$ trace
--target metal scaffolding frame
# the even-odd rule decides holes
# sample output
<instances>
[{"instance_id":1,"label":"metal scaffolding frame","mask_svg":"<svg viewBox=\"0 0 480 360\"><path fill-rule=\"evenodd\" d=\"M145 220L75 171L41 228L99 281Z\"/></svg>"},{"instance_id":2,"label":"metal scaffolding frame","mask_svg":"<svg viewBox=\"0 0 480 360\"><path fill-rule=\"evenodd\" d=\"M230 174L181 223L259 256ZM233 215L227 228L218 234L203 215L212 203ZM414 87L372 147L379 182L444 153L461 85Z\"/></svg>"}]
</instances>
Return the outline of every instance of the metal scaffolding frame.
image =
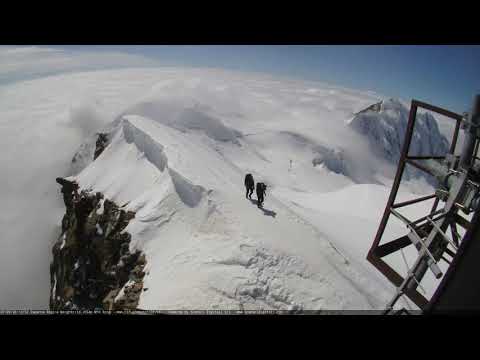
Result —
<instances>
[{"instance_id":1,"label":"metal scaffolding frame","mask_svg":"<svg viewBox=\"0 0 480 360\"><path fill-rule=\"evenodd\" d=\"M412 100L406 131L405 138L397 170L389 197L378 229L373 243L367 255L367 260L371 263L391 281L397 288L397 292L389 306L390 308L401 295L405 295L421 309L426 307L428 300L420 293L416 289L419 283L410 268L405 278L392 268L383 258L412 244L416 246L419 252L419 256L413 268L418 265L419 261L427 259L428 266L437 278L443 275L436 264L441 258L448 263L451 262L444 257L444 252L453 258L455 253L445 247L440 253L432 254L428 248L436 236L440 236L454 249L458 249L459 237L456 228L456 224L468 230L471 224L464 218L456 213L459 207L455 206L455 211L446 212L442 209L437 210L438 205L441 198L441 192L398 203L395 201L404 171L407 164L415 167L429 174L434 175L429 168L417 161L432 160L444 160L448 157L455 158L455 150L461 123L464 119L462 115L416 100ZM449 151L446 156L409 156L410 146L416 120L417 111L419 107L442 115L456 122ZM411 230L409 234L380 245L381 240L391 214L401 220ZM429 214L415 221L411 221L399 213L397 209L432 199L436 199ZM452 240L444 233L449 225L451 228ZM413 286L407 286L412 279L417 284Z\"/></svg>"}]
</instances>

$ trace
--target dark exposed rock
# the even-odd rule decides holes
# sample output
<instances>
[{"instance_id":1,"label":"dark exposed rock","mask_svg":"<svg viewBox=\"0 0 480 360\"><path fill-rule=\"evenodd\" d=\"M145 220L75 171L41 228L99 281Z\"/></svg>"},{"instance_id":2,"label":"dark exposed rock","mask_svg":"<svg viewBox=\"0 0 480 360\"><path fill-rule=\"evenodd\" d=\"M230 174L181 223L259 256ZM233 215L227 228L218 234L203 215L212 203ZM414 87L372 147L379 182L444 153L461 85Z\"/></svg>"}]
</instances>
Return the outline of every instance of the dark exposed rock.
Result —
<instances>
[{"instance_id":1,"label":"dark exposed rock","mask_svg":"<svg viewBox=\"0 0 480 360\"><path fill-rule=\"evenodd\" d=\"M101 154L108 144L109 140L108 139L108 135L104 133L98 133L98 137L96 142L96 146L94 154L94 160Z\"/></svg>"},{"instance_id":2,"label":"dark exposed rock","mask_svg":"<svg viewBox=\"0 0 480 360\"><path fill-rule=\"evenodd\" d=\"M73 200L74 199L78 197L78 184L74 183L62 178L57 177L56 182L63 186L61 192L63 193L63 197L65 205L66 205L67 211L72 208L72 204ZM63 227L63 222L62 225Z\"/></svg>"},{"instance_id":3,"label":"dark exposed rock","mask_svg":"<svg viewBox=\"0 0 480 360\"><path fill-rule=\"evenodd\" d=\"M87 138L86 138L84 143L82 143L75 153L72 159L70 169L70 175L74 175L78 174L92 162L99 157L102 152L107 148L112 139L113 133L104 131L93 134Z\"/></svg>"},{"instance_id":4,"label":"dark exposed rock","mask_svg":"<svg viewBox=\"0 0 480 360\"><path fill-rule=\"evenodd\" d=\"M382 100L381 102L375 103L362 110L355 114L356 115L357 115L371 111L374 112L380 112L382 104Z\"/></svg>"},{"instance_id":5,"label":"dark exposed rock","mask_svg":"<svg viewBox=\"0 0 480 360\"><path fill-rule=\"evenodd\" d=\"M55 310L68 310L79 309L92 310L97 309L114 310L133 309L137 307L140 295L143 286L144 270L146 263L145 255L139 251L130 252L129 247L131 235L123 231L134 216L134 212L122 210L114 202L104 198L103 194L90 192L83 190L79 192L79 186L74 182L61 178L55 179L62 187L62 191L66 208L66 212L62 220L62 234L53 247L53 261L50 268L51 276L51 282L50 309Z\"/></svg>"}]
</instances>

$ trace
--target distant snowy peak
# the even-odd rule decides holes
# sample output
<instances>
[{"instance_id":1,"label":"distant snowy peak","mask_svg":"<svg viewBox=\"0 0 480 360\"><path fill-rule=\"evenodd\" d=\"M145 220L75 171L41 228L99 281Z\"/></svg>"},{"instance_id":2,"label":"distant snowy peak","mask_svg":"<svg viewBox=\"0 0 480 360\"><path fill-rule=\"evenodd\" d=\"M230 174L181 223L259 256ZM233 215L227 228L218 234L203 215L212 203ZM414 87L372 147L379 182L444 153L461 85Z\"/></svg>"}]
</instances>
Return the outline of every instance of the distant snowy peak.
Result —
<instances>
[{"instance_id":1,"label":"distant snowy peak","mask_svg":"<svg viewBox=\"0 0 480 360\"><path fill-rule=\"evenodd\" d=\"M379 156L396 165L399 160L405 136L409 113L409 109L397 99L390 99L376 103L357 113L348 123L350 127L367 138L372 149ZM441 133L436 119L429 112L417 113L416 121L410 149L409 155L422 156L430 155L441 156L446 154L449 148L449 144L445 136Z\"/></svg>"}]
</instances>

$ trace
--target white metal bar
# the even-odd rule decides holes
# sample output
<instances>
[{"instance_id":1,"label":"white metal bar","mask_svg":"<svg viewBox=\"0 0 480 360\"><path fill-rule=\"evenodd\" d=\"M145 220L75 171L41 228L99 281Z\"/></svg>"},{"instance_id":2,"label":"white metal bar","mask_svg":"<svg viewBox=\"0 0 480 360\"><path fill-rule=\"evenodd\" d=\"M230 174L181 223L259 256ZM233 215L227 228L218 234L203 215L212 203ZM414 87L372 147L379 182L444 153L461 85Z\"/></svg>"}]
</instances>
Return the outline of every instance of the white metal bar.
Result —
<instances>
[{"instance_id":1,"label":"white metal bar","mask_svg":"<svg viewBox=\"0 0 480 360\"><path fill-rule=\"evenodd\" d=\"M452 240L449 239L449 238L444 232L438 225L437 223L430 218L428 217L427 219L437 230L444 238L454 249L455 251L459 251L457 247Z\"/></svg>"}]
</instances>

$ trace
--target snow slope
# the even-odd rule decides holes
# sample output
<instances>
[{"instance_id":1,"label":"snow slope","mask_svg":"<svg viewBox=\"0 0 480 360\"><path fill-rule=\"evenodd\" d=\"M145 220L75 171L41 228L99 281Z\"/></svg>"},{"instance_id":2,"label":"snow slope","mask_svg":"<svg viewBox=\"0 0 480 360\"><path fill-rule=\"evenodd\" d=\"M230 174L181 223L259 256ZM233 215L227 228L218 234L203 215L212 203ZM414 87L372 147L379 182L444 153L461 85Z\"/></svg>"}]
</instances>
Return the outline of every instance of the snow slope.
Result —
<instances>
[{"instance_id":1,"label":"snow slope","mask_svg":"<svg viewBox=\"0 0 480 360\"><path fill-rule=\"evenodd\" d=\"M137 214L126 229L133 235L131 246L143 249L147 255L146 290L140 300L140 309L381 309L393 292L388 283L364 260L383 211L396 163L372 150L370 139L348 126L348 120L361 110L381 100L381 96L323 84L216 70L177 69L117 70L63 75L11 85L0 89L1 132L12 141L2 143L0 165L11 175L0 186L10 210L1 214L2 242L8 253L30 254L32 266L26 271L14 262L0 262L2 271L0 303L2 307L44 307L48 300L48 251L57 231L63 208L54 180L56 176L70 175L84 187L103 192L105 196ZM244 196L243 177L248 172L268 185L265 209L261 210ZM113 140L93 163L94 131L109 131ZM6 274L13 269L26 272L18 288L11 288ZM41 274L35 300L27 300L34 274ZM69 162L76 152L78 161L72 168ZM412 194L405 192L401 195L408 199Z\"/></svg>"},{"instance_id":2,"label":"snow slope","mask_svg":"<svg viewBox=\"0 0 480 360\"><path fill-rule=\"evenodd\" d=\"M126 229L133 235L132 247L139 246L145 251L149 260L145 285L149 290L141 298L140 307L146 309L235 309L239 308L262 309L367 309L380 306L379 300L367 292L370 284L346 264L344 258L311 226L273 197L268 199L268 209L260 210L243 197L242 170L224 160L201 134L186 134L139 116L125 116L112 143L99 158L75 178L83 188L94 188L120 204L128 203L124 209L136 211L137 216Z\"/></svg>"}]
</instances>

